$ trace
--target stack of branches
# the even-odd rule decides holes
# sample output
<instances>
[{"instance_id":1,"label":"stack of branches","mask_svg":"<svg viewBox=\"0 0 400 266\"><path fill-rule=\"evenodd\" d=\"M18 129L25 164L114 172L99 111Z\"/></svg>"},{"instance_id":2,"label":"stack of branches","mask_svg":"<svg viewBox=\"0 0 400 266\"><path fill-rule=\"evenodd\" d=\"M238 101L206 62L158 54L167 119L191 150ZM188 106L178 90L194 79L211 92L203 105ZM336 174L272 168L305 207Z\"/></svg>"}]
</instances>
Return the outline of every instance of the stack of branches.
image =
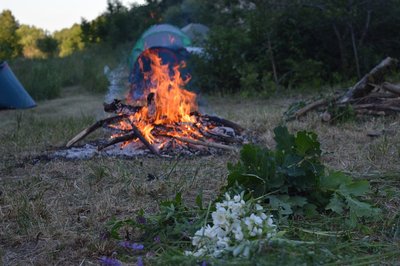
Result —
<instances>
[{"instance_id":1,"label":"stack of branches","mask_svg":"<svg viewBox=\"0 0 400 266\"><path fill-rule=\"evenodd\" d=\"M336 110L340 109L347 110L351 109L355 115L375 115L379 116L390 115L400 113L400 86L385 81L385 74L398 69L398 60L393 58L388 57L382 61L352 87L343 94L338 94L330 97L317 100L308 104L289 115L288 120L297 119L314 110L318 110L322 112L321 117L323 121L328 122L334 120L337 114L333 114L332 110Z\"/></svg>"},{"instance_id":2,"label":"stack of branches","mask_svg":"<svg viewBox=\"0 0 400 266\"><path fill-rule=\"evenodd\" d=\"M168 151L169 146L175 146L175 142L183 143L191 147L199 147L212 148L226 150L237 150L232 144L242 144L243 140L243 128L234 122L215 116L205 115L195 112L190 114L196 118L196 123L189 124L197 133L190 136L179 136L179 134L171 134L180 131L180 127L184 127L188 125L176 123L172 125L156 125L152 131L152 135L157 138L169 139L168 143L172 145L163 145L162 149ZM109 130L118 135L96 146L99 151L116 144L137 140L144 144L144 146L154 154L160 157L160 147L157 148L149 142L135 124L128 118L144 107L124 104L122 101L116 99L111 104L104 103L104 111L110 113L116 114L116 115L100 120L96 122L79 133L68 142L65 147L69 148L93 132L100 128L104 128ZM124 121L130 124L129 129L125 130L118 129L112 126ZM148 105L151 105L151 93L148 98Z\"/></svg>"}]
</instances>

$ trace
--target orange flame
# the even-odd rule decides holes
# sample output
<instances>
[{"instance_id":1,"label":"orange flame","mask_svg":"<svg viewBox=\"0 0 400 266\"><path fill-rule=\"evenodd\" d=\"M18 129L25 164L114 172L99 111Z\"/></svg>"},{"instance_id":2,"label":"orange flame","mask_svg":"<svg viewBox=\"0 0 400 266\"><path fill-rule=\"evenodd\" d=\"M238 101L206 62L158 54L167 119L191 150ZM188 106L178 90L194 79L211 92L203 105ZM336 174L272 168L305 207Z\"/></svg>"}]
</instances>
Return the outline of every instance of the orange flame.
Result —
<instances>
[{"instance_id":1,"label":"orange flame","mask_svg":"<svg viewBox=\"0 0 400 266\"><path fill-rule=\"evenodd\" d=\"M162 60L158 55L157 51L148 49L143 54L139 61L140 70L143 70L143 64L142 57L144 57L149 60L151 67L150 71L144 73L144 78L147 83L151 84L149 92L154 94L151 103L144 107L139 111L129 116L129 123L126 121L121 122L113 127L123 130L128 130L132 129L132 123L140 130L143 135L150 143L154 143L156 138L152 135L152 131L156 125L179 125L175 132L167 132L171 135L188 136L200 134L189 125L195 123L196 119L190 115L192 111L197 111L196 94L184 89L185 85L189 82L190 78L183 79L179 69L185 67L184 61L172 67L172 71L168 64L163 64Z\"/></svg>"}]
</instances>

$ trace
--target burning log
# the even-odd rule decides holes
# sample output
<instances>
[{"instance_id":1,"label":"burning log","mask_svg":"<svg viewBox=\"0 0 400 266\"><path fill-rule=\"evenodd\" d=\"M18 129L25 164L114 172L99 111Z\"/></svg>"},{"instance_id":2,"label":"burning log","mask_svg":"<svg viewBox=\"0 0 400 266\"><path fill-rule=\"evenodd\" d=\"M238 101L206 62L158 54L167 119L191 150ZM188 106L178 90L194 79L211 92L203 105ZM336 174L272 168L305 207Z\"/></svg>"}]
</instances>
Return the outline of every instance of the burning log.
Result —
<instances>
[{"instance_id":1,"label":"burning log","mask_svg":"<svg viewBox=\"0 0 400 266\"><path fill-rule=\"evenodd\" d=\"M112 138L111 140L104 144L97 147L98 151L100 151L106 148L107 147L111 146L115 144L128 141L137 138L137 136L135 132L132 132L125 135L120 136Z\"/></svg>"},{"instance_id":2,"label":"burning log","mask_svg":"<svg viewBox=\"0 0 400 266\"><path fill-rule=\"evenodd\" d=\"M136 126L132 123L131 122L132 130L135 134L152 153L158 156L160 156L160 155L156 149L149 143Z\"/></svg>"}]
</instances>

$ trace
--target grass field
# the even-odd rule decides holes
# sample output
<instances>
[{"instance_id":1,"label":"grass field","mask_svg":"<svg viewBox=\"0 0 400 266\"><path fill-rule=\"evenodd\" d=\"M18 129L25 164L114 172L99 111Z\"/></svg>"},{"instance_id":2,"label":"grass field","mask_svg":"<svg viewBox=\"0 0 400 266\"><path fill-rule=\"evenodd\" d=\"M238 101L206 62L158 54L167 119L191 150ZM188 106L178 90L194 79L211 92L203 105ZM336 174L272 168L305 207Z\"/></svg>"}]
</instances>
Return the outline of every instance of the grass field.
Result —
<instances>
[{"instance_id":1,"label":"grass field","mask_svg":"<svg viewBox=\"0 0 400 266\"><path fill-rule=\"evenodd\" d=\"M120 219L131 217L140 209L155 213L160 200L171 198L178 192L182 192L184 200L192 204L197 194L202 192L205 202L214 199L226 181L227 172L226 163L238 160L238 154L192 158L160 159L141 157L131 160L111 158L97 158L79 161L57 160L48 160L40 155L62 146L75 134L94 121L104 116L102 109L103 97L82 93L79 87L63 89L62 98L38 103L38 108L21 111L0 111L0 257L3 265L96 265L100 256L109 255L117 248L115 242L107 238L106 223L114 217ZM267 250L252 261L225 261L220 264L250 265L279 264L386 265L400 265L400 161L400 122L397 117L381 118L370 117L335 125L323 124L315 113L300 120L286 123L292 133L304 129L316 131L322 146L324 163L333 169L340 170L370 181L372 186L370 200L382 209L382 216L376 221L369 221L354 228L347 227L341 218L328 214L309 220L297 217L290 221L290 228L286 228L291 238L306 241L314 241L312 246L273 250ZM237 122L258 138L262 145L274 147L273 128L283 122L282 114L295 98L275 98L267 100L227 97L221 98L209 97L205 109L209 112ZM384 132L380 136L372 138L366 135L370 131ZM177 264L165 258L164 265ZM148 174L158 177L154 180L148 180Z\"/></svg>"}]
</instances>

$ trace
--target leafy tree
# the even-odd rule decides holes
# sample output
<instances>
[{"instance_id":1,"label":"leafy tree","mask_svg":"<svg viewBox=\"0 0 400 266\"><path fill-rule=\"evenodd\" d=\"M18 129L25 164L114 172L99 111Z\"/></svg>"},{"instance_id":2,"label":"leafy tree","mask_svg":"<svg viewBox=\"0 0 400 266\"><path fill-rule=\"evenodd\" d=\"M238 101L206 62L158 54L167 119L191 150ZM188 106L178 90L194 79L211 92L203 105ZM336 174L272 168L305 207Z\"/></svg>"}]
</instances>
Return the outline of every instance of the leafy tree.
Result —
<instances>
[{"instance_id":1,"label":"leafy tree","mask_svg":"<svg viewBox=\"0 0 400 266\"><path fill-rule=\"evenodd\" d=\"M66 56L70 55L76 51L82 50L84 48L84 44L82 40L82 33L81 26L77 24L74 24L71 28L58 31L54 33L54 38L58 41L59 51L59 56L63 57Z\"/></svg>"},{"instance_id":2,"label":"leafy tree","mask_svg":"<svg viewBox=\"0 0 400 266\"><path fill-rule=\"evenodd\" d=\"M17 34L19 38L19 43L22 47L22 55L27 58L41 58L45 57L45 55L37 46L37 40L45 37L45 33L44 30L38 28L33 26L26 25L22 25L17 29Z\"/></svg>"},{"instance_id":3,"label":"leafy tree","mask_svg":"<svg viewBox=\"0 0 400 266\"><path fill-rule=\"evenodd\" d=\"M16 32L18 28L18 23L10 10L4 10L0 15L0 59L8 59L17 57L21 51L21 47L19 43L19 38Z\"/></svg>"},{"instance_id":4,"label":"leafy tree","mask_svg":"<svg viewBox=\"0 0 400 266\"><path fill-rule=\"evenodd\" d=\"M46 36L42 38L37 40L36 44L40 51L44 53L46 56L47 57L52 57L56 55L58 50L58 41L52 37L48 35L46 35Z\"/></svg>"}]
</instances>

